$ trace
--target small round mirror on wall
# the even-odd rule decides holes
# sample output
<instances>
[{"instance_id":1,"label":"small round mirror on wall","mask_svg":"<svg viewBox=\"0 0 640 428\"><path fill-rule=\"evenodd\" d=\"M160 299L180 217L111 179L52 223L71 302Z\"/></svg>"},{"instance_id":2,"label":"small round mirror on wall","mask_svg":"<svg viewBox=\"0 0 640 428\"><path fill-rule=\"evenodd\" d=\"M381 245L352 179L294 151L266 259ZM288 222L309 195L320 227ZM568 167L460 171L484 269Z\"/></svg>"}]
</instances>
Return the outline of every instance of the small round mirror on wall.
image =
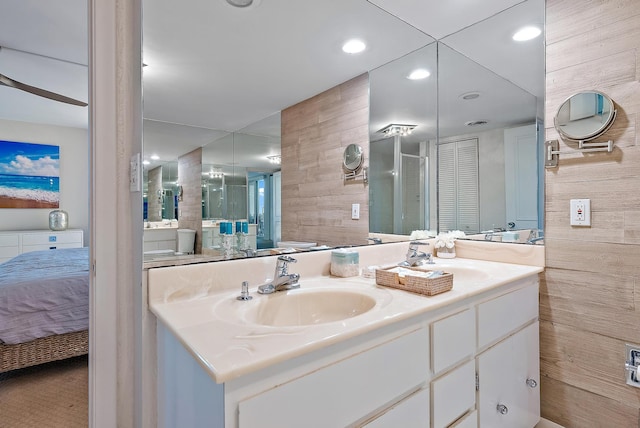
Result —
<instances>
[{"instance_id":1,"label":"small round mirror on wall","mask_svg":"<svg viewBox=\"0 0 640 428\"><path fill-rule=\"evenodd\" d=\"M361 166L363 162L364 156L362 147L356 144L350 144L344 149L343 160L343 165L346 170L350 172L357 172Z\"/></svg>"},{"instance_id":2,"label":"small round mirror on wall","mask_svg":"<svg viewBox=\"0 0 640 428\"><path fill-rule=\"evenodd\" d=\"M615 106L611 98L601 92L592 90L579 92L571 96L562 103L554 119L554 124L556 129L561 136L567 139L577 141L588 141L598 137L607 131L613 123L616 115L616 111Z\"/></svg>"}]
</instances>

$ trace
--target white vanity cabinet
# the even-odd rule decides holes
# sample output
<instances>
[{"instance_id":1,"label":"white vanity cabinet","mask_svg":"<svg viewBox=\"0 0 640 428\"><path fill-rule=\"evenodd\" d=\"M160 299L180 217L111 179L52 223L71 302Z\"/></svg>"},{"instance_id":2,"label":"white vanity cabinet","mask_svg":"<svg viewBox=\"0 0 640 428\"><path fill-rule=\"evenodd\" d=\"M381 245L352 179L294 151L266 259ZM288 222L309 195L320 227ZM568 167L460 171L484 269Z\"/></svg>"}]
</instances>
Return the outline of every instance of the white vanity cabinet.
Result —
<instances>
[{"instance_id":1,"label":"white vanity cabinet","mask_svg":"<svg viewBox=\"0 0 640 428\"><path fill-rule=\"evenodd\" d=\"M484 303L478 306L478 344L480 349L489 344L489 348L481 352L477 357L479 427L529 428L538 424L540 412L538 292L538 287L528 286ZM494 344L495 340L506 335L508 336Z\"/></svg>"},{"instance_id":2,"label":"white vanity cabinet","mask_svg":"<svg viewBox=\"0 0 640 428\"><path fill-rule=\"evenodd\" d=\"M462 428L533 428L539 420L538 282L536 276L529 276L453 302L297 357L267 365L255 371L218 385L161 322L158 327L159 427L192 426L208 426L220 428L342 427L393 428L401 427ZM197 402L209 404L197 406Z\"/></svg>"},{"instance_id":3,"label":"white vanity cabinet","mask_svg":"<svg viewBox=\"0 0 640 428\"><path fill-rule=\"evenodd\" d=\"M177 233L177 228L145 228L143 234L143 251L145 252L163 250L167 250L176 251Z\"/></svg>"},{"instance_id":4,"label":"white vanity cabinet","mask_svg":"<svg viewBox=\"0 0 640 428\"><path fill-rule=\"evenodd\" d=\"M530 428L536 425L539 420L540 409L539 394L539 323L535 322L489 349L478 356L479 389L478 393L479 423L480 427Z\"/></svg>"},{"instance_id":5,"label":"white vanity cabinet","mask_svg":"<svg viewBox=\"0 0 640 428\"><path fill-rule=\"evenodd\" d=\"M432 405L432 428L450 427L533 428L539 420L539 404L538 283L532 283L504 294L493 296L452 315L447 316L431 323L433 377L431 383Z\"/></svg>"},{"instance_id":6,"label":"white vanity cabinet","mask_svg":"<svg viewBox=\"0 0 640 428\"><path fill-rule=\"evenodd\" d=\"M385 427L398 426L421 426L428 419L429 399L428 394L422 393L414 395L412 399L386 412L389 403L399 402L399 398L425 385L428 379L424 363L429 357L428 334L425 328L413 332L328 366L239 402L238 407L238 427L245 428L315 427L320 428L349 426L376 412L383 413L374 426ZM409 408L421 408L419 413L410 412Z\"/></svg>"}]
</instances>

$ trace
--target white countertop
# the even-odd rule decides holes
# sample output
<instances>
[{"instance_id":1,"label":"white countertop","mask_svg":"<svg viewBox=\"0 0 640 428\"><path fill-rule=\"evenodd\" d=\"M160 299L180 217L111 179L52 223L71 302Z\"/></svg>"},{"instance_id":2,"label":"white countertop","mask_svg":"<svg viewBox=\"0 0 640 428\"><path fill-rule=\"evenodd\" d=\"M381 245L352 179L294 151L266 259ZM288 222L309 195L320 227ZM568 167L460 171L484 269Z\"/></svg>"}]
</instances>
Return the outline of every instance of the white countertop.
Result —
<instances>
[{"instance_id":1,"label":"white countertop","mask_svg":"<svg viewBox=\"0 0 640 428\"><path fill-rule=\"evenodd\" d=\"M320 289L354 290L372 297L378 302L371 310L360 315L340 321L304 326L273 327L255 324L245 320L243 314L264 299L272 296L257 294L255 287L250 289L253 300L246 302L236 300L240 289L212 292L201 287L183 288L177 293L175 287L165 287L162 295L151 296L152 281L162 281L163 274L150 279L150 309L212 376L218 384L286 360L396 322L440 308L543 271L541 267L458 258L452 259L435 259L437 263L426 268L446 270L448 266L454 273L453 290L435 296L429 297L376 285L375 280L361 277L341 278L327 276L301 277L301 289L281 293L302 293ZM184 271L181 276L187 278ZM162 284L158 289L163 290Z\"/></svg>"}]
</instances>

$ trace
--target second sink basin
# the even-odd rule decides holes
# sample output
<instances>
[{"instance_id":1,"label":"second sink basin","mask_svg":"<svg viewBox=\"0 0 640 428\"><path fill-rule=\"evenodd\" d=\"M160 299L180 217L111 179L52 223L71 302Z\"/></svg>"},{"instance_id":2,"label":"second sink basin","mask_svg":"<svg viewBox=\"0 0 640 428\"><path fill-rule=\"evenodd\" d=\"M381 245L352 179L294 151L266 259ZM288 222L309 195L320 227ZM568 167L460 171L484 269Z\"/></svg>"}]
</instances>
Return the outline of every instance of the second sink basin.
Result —
<instances>
[{"instance_id":1,"label":"second sink basin","mask_svg":"<svg viewBox=\"0 0 640 428\"><path fill-rule=\"evenodd\" d=\"M257 296L261 300L252 311L247 311L245 320L253 323L272 326L292 326L317 324L338 321L356 316L368 311L375 306L375 300L369 296L357 292L330 290L326 291L320 290L309 291L301 290L296 292L282 293L266 296Z\"/></svg>"}]
</instances>

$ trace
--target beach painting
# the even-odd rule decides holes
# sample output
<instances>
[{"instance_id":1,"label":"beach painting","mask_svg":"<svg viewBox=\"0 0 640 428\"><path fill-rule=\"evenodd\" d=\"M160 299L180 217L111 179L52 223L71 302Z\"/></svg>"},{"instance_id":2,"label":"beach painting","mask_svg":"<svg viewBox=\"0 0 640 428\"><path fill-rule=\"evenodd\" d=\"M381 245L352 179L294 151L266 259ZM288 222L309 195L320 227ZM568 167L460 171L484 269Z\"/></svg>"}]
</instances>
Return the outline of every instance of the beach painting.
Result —
<instances>
[{"instance_id":1,"label":"beach painting","mask_svg":"<svg viewBox=\"0 0 640 428\"><path fill-rule=\"evenodd\" d=\"M0 208L59 208L59 185L59 146L6 141L0 140Z\"/></svg>"}]
</instances>

